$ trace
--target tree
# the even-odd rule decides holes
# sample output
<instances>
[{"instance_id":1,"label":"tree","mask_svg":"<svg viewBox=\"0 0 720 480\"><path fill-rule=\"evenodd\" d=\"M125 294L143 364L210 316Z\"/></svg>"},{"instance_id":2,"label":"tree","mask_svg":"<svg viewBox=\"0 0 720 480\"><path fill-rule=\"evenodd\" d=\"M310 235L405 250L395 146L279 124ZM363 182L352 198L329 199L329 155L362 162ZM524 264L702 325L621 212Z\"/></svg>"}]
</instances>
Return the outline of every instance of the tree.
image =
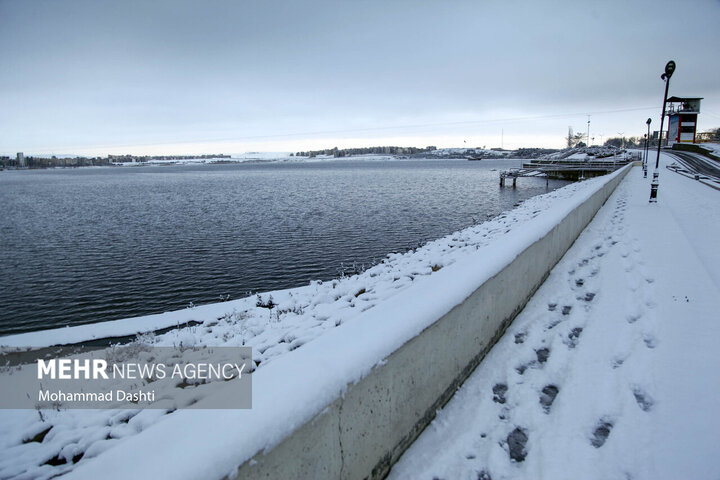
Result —
<instances>
[{"instance_id":1,"label":"tree","mask_svg":"<svg viewBox=\"0 0 720 480\"><path fill-rule=\"evenodd\" d=\"M609 146L613 147L622 148L622 147L624 143L624 139L620 137L613 137L607 139L604 144L605 146Z\"/></svg>"},{"instance_id":2,"label":"tree","mask_svg":"<svg viewBox=\"0 0 720 480\"><path fill-rule=\"evenodd\" d=\"M586 147L584 140L586 136L584 133L574 133L572 127L568 127L568 135L566 139L568 148L579 147Z\"/></svg>"},{"instance_id":3,"label":"tree","mask_svg":"<svg viewBox=\"0 0 720 480\"><path fill-rule=\"evenodd\" d=\"M625 147L628 148L637 148L644 144L644 141L638 137L631 137L626 139L625 143Z\"/></svg>"}]
</instances>

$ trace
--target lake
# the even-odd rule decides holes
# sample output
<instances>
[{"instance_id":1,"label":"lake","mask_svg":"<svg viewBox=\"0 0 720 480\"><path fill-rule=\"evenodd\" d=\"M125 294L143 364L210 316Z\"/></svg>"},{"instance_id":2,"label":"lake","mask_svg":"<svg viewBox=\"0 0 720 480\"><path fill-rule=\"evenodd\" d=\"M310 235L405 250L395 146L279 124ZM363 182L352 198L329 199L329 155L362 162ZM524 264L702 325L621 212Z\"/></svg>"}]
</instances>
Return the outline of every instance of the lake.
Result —
<instances>
[{"instance_id":1,"label":"lake","mask_svg":"<svg viewBox=\"0 0 720 480\"><path fill-rule=\"evenodd\" d=\"M345 160L315 162L84 168L0 172L0 335L158 313L264 291L300 286L314 279L326 280L367 267L392 252L405 251L498 214L521 201L568 183L551 180L547 189L544 179L520 178L516 189L499 187L499 170L520 166L521 160Z\"/></svg>"}]
</instances>

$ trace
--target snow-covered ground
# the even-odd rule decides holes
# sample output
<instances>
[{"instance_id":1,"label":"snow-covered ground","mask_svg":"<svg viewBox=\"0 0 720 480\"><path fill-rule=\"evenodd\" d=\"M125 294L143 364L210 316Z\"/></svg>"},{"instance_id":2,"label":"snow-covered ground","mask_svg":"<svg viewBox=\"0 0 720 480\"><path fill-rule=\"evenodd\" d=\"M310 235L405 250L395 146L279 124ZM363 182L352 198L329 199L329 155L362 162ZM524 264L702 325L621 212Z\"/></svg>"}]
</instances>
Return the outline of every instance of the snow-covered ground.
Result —
<instances>
[{"instance_id":1,"label":"snow-covered ground","mask_svg":"<svg viewBox=\"0 0 720 480\"><path fill-rule=\"evenodd\" d=\"M570 161L583 161L587 160L598 161L600 160L611 161L616 157L624 157L626 150L610 146L591 146L589 147L577 147L565 149L542 157L541 160Z\"/></svg>"},{"instance_id":2,"label":"snow-covered ground","mask_svg":"<svg viewBox=\"0 0 720 480\"><path fill-rule=\"evenodd\" d=\"M697 145L707 150L716 156L720 156L720 144L716 143L702 143Z\"/></svg>"},{"instance_id":3,"label":"snow-covered ground","mask_svg":"<svg viewBox=\"0 0 720 480\"><path fill-rule=\"evenodd\" d=\"M470 378L393 468L391 479L635 479L720 478L720 410L720 377L716 371L720 360L720 249L716 248L720 232L720 192L662 168L657 205L649 204L650 179L643 179L641 168L634 168ZM660 167L673 161L663 154Z\"/></svg>"},{"instance_id":4,"label":"snow-covered ground","mask_svg":"<svg viewBox=\"0 0 720 480\"><path fill-rule=\"evenodd\" d=\"M304 374L317 368L317 362L301 359L321 357L326 350L340 349L349 358L341 364L323 365L322 374L312 389L304 388L309 398L324 394L315 390L320 383L327 384L327 396L334 395L424 328L465 298L481 283L501 269L521 251L546 233L576 205L592 195L608 178L599 177L527 200L522 205L491 220L429 243L411 252L390 255L382 262L357 275L283 291L269 292L248 298L146 317L0 338L0 345L39 346L134 333L192 321L202 324L159 335L146 335L140 340L155 345L204 345L251 346L258 375L268 368L282 373L299 369L300 373L291 381L304 381ZM217 423L215 428L230 428L246 442L263 441L245 430L254 425L259 429L273 422L278 424L277 438L286 429L315 415L324 407L320 401L298 403L300 390L291 398L271 394L283 386L254 375L256 407L249 411L233 411L222 416L198 411L143 410L50 411L40 415L35 411L0 411L0 478L49 478L91 462L92 458L122 445L132 450L134 441L178 416L167 431L186 430L188 423L206 426ZM279 414L295 416L290 423L277 420ZM355 344L361 335L367 337L367 343ZM232 468L227 465L219 465L224 473ZM279 358L283 368L272 368ZM232 417L244 428L233 427Z\"/></svg>"},{"instance_id":5,"label":"snow-covered ground","mask_svg":"<svg viewBox=\"0 0 720 480\"><path fill-rule=\"evenodd\" d=\"M198 158L166 159L152 159L140 162L114 162L113 165L127 167L149 165L173 165L178 164L182 165L189 164L206 164L222 162L233 163L260 162L275 162L293 160L289 152L248 152L241 154L234 154L230 157Z\"/></svg>"},{"instance_id":6,"label":"snow-covered ground","mask_svg":"<svg viewBox=\"0 0 720 480\"><path fill-rule=\"evenodd\" d=\"M154 165L189 165L223 163L315 163L333 161L386 161L390 160L397 161L408 158L396 155L368 154L354 155L343 157L335 157L332 155L318 155L313 157L301 156L291 156L289 152L279 152L275 153L261 152L250 152L242 154L234 154L229 158L198 158L176 159L156 159L139 162L116 162L112 165L126 167L138 167ZM429 151L427 158L431 159L440 155ZM422 158L414 158L414 160L422 160Z\"/></svg>"}]
</instances>

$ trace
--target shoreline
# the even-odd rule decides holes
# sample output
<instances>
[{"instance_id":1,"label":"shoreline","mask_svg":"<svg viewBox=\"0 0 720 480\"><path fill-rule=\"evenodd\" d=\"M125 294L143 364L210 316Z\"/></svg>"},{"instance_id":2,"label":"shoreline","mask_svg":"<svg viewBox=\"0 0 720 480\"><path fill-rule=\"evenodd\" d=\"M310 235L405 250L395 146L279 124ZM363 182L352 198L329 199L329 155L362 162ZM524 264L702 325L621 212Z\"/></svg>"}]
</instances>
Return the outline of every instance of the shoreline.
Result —
<instances>
[{"instance_id":1,"label":"shoreline","mask_svg":"<svg viewBox=\"0 0 720 480\"><path fill-rule=\"evenodd\" d=\"M484 231L496 236L505 231L496 227L496 223L507 224L508 217L525 217L529 220L538 214L528 211L528 206L554 194L567 192L568 187L578 186L578 183L571 183L556 190L529 198L513 208L487 220L446 235L403 253L389 253L379 264L354 275L326 280L311 280L308 285L301 285L285 289L267 291L228 301L211 303L159 313L86 324L45 329L0 336L0 346L16 348L45 348L60 345L104 345L116 340L120 343L131 341L140 335L160 335L177 333L185 329L198 327L225 317L234 312L269 310L271 314L276 314L284 308L296 308L283 306L281 299L306 297L312 297L320 287L334 289L341 284L357 284L368 285L368 281L377 275L376 270L393 270L399 264L410 264L409 270L418 270L413 264L423 263L423 253L440 244L453 244L453 238L471 235ZM433 274L446 263L439 258L425 267L428 271L420 275ZM274 297L276 309L259 307L260 299L266 299ZM356 295L363 287L367 293L372 287L364 286L352 291L352 299L364 300L363 294ZM415 275L410 275L403 283L412 284ZM356 306L353 300L350 305Z\"/></svg>"}]
</instances>

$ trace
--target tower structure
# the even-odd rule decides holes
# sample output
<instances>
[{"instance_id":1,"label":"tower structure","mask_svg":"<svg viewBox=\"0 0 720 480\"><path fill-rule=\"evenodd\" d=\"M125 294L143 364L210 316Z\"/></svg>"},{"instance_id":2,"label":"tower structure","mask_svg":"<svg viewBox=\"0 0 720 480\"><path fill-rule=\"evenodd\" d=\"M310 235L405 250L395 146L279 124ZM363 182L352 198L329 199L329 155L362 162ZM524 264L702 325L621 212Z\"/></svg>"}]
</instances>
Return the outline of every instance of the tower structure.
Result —
<instances>
[{"instance_id":1,"label":"tower structure","mask_svg":"<svg viewBox=\"0 0 720 480\"><path fill-rule=\"evenodd\" d=\"M697 127L697 118L700 111L700 103L703 98L683 98L674 96L667 99L667 116L669 117L668 134L668 146L672 146L675 143L695 143Z\"/></svg>"}]
</instances>

